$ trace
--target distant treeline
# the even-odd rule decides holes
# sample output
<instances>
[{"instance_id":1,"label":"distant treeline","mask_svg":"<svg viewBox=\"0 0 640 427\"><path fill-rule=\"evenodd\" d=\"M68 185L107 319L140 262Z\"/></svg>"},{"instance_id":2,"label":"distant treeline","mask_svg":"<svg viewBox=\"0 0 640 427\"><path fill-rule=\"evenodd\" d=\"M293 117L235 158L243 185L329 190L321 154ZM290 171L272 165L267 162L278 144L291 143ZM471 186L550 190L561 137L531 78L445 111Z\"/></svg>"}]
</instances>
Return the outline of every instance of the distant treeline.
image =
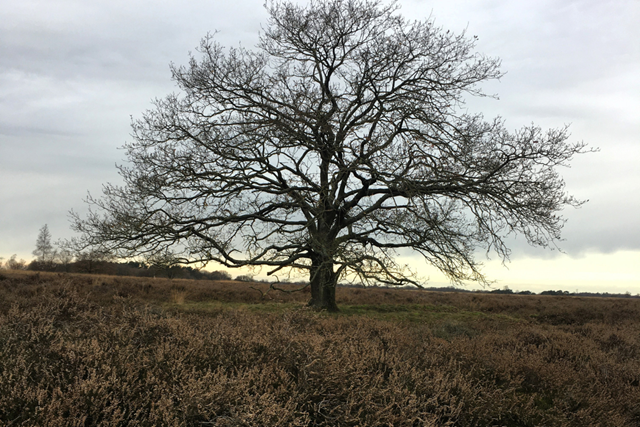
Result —
<instances>
[{"instance_id":1,"label":"distant treeline","mask_svg":"<svg viewBox=\"0 0 640 427\"><path fill-rule=\"evenodd\" d=\"M96 274L122 276L145 277L158 277L174 279L209 280L234 280L244 282L266 282L245 274L232 278L231 274L225 271L208 271L181 265L157 265L134 261L124 262L116 262L87 258L65 263L51 262L45 262L34 260L27 264L24 260L17 261L14 256L3 264L0 261L0 268L16 270L46 271L51 272ZM528 290L522 291L514 291L506 287L499 289L473 290L460 287L448 286L446 287L425 287L420 290L431 292L489 293L494 294L535 295L537 294ZM571 292L559 290L545 290L538 295L563 296L598 297L629 298L640 298L640 294L632 295L628 292L623 294L617 293ZM363 285L343 283L337 286L350 288L354 287L362 289ZM283 282L303 286L309 282L303 281ZM379 286L380 289L387 286ZM415 288L406 288L415 290Z\"/></svg>"},{"instance_id":2,"label":"distant treeline","mask_svg":"<svg viewBox=\"0 0 640 427\"><path fill-rule=\"evenodd\" d=\"M505 294L522 295L540 295L563 296L597 297L630 298L640 298L640 294L632 295L628 292L623 294L606 292L602 293L584 292L571 292L559 290L551 290L543 291L538 294L527 290L523 291L513 291L507 287L500 289L472 290L460 287L449 286L445 287L424 287L419 290L430 292L446 292L469 293ZM362 287L362 285L345 284L341 284L342 287ZM416 290L414 287L409 288L405 289ZM388 286L380 286L380 288L384 288Z\"/></svg>"},{"instance_id":3,"label":"distant treeline","mask_svg":"<svg viewBox=\"0 0 640 427\"><path fill-rule=\"evenodd\" d=\"M45 262L35 260L27 264L23 261L16 261L13 257L5 263L4 267L8 269L68 273L83 273L121 276L174 278L200 280L231 280L232 276L227 271L207 271L180 265L154 265L136 261L118 262L90 259L81 259L67 263ZM246 276L239 276L235 279L246 281Z\"/></svg>"},{"instance_id":4,"label":"distant treeline","mask_svg":"<svg viewBox=\"0 0 640 427\"><path fill-rule=\"evenodd\" d=\"M448 287L436 287L424 288L425 291L450 292L477 293L507 294L520 295L541 295L564 296L596 297L634 298L640 298L640 294L632 295L628 292L623 294L606 292L602 293L584 292L571 292L559 290L549 290L543 291L538 294L527 290L523 291L514 291L508 288L498 289L476 290L471 290L450 286Z\"/></svg>"}]
</instances>

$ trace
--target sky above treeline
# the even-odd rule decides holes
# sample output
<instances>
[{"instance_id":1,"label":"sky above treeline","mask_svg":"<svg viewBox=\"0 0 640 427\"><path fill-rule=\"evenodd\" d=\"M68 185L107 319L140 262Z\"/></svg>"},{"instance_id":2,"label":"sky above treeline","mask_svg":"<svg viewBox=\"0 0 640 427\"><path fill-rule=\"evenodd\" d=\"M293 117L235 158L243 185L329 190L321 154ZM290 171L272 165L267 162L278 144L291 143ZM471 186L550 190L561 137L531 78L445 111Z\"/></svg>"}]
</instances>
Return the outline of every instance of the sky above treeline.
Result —
<instances>
[{"instance_id":1,"label":"sky above treeline","mask_svg":"<svg viewBox=\"0 0 640 427\"><path fill-rule=\"evenodd\" d=\"M88 192L99 196L103 182L119 182L115 164L124 162L124 152L118 148L129 140L131 118L139 118L154 100L177 90L170 77L169 64L185 65L204 35L215 32L221 45L253 48L268 17L261 0L207 1L5 0L0 12L0 257L7 258L13 254L30 261L39 229L47 223L54 239L72 237L68 219L68 210L86 211L83 199ZM486 261L485 271L496 287L538 291L547 289L640 293L640 43L640 0L589 1L547 0L528 1L486 0L402 0L400 13L411 19L433 19L438 27L478 37L477 51L501 59L505 77L481 86L486 93L499 94L499 98L468 99L468 112L483 112L488 119L501 115L512 130L533 123L545 129L570 125L571 141L583 141L601 151L576 157L570 168L561 170L570 194L590 201L582 207L561 212L567 220L559 250L532 248L519 239L513 240L511 261L504 266L495 256ZM446 284L445 279L409 252L401 259L430 278L433 286Z\"/></svg>"}]
</instances>

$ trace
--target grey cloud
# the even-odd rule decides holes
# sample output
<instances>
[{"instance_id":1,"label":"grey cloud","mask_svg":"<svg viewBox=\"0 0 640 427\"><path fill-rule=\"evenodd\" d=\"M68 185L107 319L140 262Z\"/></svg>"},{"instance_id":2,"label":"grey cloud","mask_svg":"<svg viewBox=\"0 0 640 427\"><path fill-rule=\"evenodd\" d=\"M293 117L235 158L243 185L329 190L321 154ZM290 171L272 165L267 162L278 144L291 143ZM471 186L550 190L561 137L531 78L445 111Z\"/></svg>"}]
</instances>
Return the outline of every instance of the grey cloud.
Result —
<instances>
[{"instance_id":1,"label":"grey cloud","mask_svg":"<svg viewBox=\"0 0 640 427\"><path fill-rule=\"evenodd\" d=\"M88 190L98 194L101 183L118 179L113 163L122 161L123 152L117 150L129 137L130 116L139 117L154 97L162 97L175 89L170 79L169 63L185 64L201 38L209 31L221 30L215 37L224 45L253 47L266 17L261 1L150 1L8 0L0 10L0 183L0 255L30 254L38 229L47 221L55 238L69 236L66 211L84 208L81 200ZM636 213L640 207L640 173L636 165L640 159L640 127L637 71L640 67L640 1L620 0L615 2L552 0L517 2L502 0L464 0L432 1L401 0L403 15L422 20L432 12L436 23L457 32L467 27L470 35L479 35L478 51L502 58L506 74L502 80L484 85L486 93L499 93L501 100L475 99L469 101L468 110L484 112L487 118L502 115L513 129L533 122L545 128L571 123L572 139L603 148L601 152L576 159L573 168L560 171L567 179L569 193L592 200L581 209L564 213L568 220L561 247L573 257L590 250L609 252L621 249L640 249L640 223ZM553 257L556 253L532 248L518 238L513 241L513 256Z\"/></svg>"}]
</instances>

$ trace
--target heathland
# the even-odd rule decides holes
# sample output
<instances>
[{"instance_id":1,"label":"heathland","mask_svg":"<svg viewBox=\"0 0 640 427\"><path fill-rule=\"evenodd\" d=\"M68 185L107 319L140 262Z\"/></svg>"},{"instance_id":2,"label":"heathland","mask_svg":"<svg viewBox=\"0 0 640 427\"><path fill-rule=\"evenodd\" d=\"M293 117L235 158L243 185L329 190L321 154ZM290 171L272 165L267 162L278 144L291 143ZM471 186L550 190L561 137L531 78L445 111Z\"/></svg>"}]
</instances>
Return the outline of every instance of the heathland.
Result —
<instances>
[{"instance_id":1,"label":"heathland","mask_svg":"<svg viewBox=\"0 0 640 427\"><path fill-rule=\"evenodd\" d=\"M407 290L340 288L336 296L341 313L316 312L305 308L308 293L265 292L267 285L225 281L199 281L0 271L0 425L83 426L106 425L230 426L639 426L640 418L640 299L430 292Z\"/></svg>"}]
</instances>

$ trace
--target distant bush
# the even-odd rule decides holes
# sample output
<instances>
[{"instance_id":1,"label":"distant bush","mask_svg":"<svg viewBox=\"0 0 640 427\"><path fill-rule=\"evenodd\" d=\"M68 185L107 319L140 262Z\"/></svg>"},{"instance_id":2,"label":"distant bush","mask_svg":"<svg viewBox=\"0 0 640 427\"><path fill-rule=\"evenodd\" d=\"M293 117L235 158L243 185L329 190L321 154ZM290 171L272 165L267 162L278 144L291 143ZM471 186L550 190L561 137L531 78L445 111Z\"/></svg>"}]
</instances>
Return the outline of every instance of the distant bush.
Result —
<instances>
[{"instance_id":1,"label":"distant bush","mask_svg":"<svg viewBox=\"0 0 640 427\"><path fill-rule=\"evenodd\" d=\"M56 270L58 266L59 265L52 261L45 261L33 260L35 261L31 261L27 266L26 269L33 271L56 271Z\"/></svg>"},{"instance_id":2,"label":"distant bush","mask_svg":"<svg viewBox=\"0 0 640 427\"><path fill-rule=\"evenodd\" d=\"M567 291L557 290L558 291L548 290L547 291L543 291L539 294L542 295L568 295L571 294Z\"/></svg>"},{"instance_id":3,"label":"distant bush","mask_svg":"<svg viewBox=\"0 0 640 427\"><path fill-rule=\"evenodd\" d=\"M215 271L211 272L208 272L204 275L210 280L231 280L232 277L228 272L224 271Z\"/></svg>"},{"instance_id":4,"label":"distant bush","mask_svg":"<svg viewBox=\"0 0 640 427\"><path fill-rule=\"evenodd\" d=\"M25 260L23 259L17 260L17 256L18 255L14 254L10 257L10 259L5 262L4 267L5 268L9 270L26 270L27 268L27 264Z\"/></svg>"}]
</instances>

